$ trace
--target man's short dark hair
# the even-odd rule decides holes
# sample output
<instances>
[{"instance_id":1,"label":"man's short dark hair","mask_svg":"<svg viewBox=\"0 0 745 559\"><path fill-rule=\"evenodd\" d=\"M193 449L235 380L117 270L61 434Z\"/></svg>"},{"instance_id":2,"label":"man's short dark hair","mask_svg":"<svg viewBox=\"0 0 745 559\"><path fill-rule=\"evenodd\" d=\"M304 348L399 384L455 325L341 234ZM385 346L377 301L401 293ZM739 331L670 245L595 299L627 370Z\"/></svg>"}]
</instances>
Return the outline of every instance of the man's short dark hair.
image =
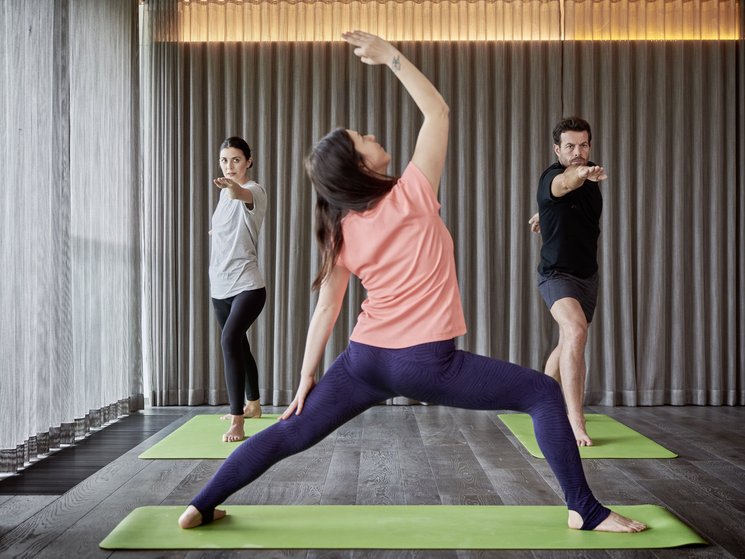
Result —
<instances>
[{"instance_id":1,"label":"man's short dark hair","mask_svg":"<svg viewBox=\"0 0 745 559\"><path fill-rule=\"evenodd\" d=\"M592 137L591 129L589 123L580 117L573 116L573 117L564 118L553 128L553 140L555 145L561 145L561 134L568 131L572 131L581 132L586 131L588 134L588 142L591 143Z\"/></svg>"}]
</instances>

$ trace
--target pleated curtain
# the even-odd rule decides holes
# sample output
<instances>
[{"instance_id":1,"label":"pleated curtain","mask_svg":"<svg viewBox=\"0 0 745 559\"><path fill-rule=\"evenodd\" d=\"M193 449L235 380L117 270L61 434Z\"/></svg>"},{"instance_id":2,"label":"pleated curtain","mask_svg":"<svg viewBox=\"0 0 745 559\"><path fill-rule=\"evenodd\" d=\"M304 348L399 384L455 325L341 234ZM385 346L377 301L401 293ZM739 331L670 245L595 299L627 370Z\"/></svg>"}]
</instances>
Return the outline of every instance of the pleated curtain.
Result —
<instances>
[{"instance_id":1,"label":"pleated curtain","mask_svg":"<svg viewBox=\"0 0 745 559\"><path fill-rule=\"evenodd\" d=\"M553 160L550 130L560 117L578 113L593 124L593 159L607 168L600 242L600 295L588 345L587 403L628 405L742 405L745 401L744 247L745 75L742 3L732 0L569 1L565 0L452 1L173 0L7 0L0 4L0 55L5 73L0 81L0 172L3 178L0 265L4 272L0 300L0 472L10 472L142 405L226 404L219 336L208 292L209 220L218 198L210 179L219 175L218 147L226 135L243 135L254 148L253 178L266 187L270 202L258 250L268 292L266 308L248 334L259 365L262 402L273 405L288 404L296 387L308 322L316 299L309 286L319 263L312 231L313 194L302 164L314 141L338 124L374 134L393 155L392 171L399 172L410 158L421 117L403 89L385 68L363 66L338 36L344 29L361 28L387 36L433 80L451 106L450 149L441 188L442 215L455 240L458 274L469 333L458 341L460 347L541 369L559 334L534 285L540 240L528 230L539 175ZM344 349L365 293L354 279L320 369Z\"/></svg>"},{"instance_id":2,"label":"pleated curtain","mask_svg":"<svg viewBox=\"0 0 745 559\"><path fill-rule=\"evenodd\" d=\"M147 106L143 111L145 300L146 386L155 405L226 403L218 331L209 303L207 275L209 218L218 198L210 177L219 176L218 147L224 136L245 136L254 150L253 178L267 188L270 204L258 251L268 290L267 306L248 334L259 365L262 402L282 406L292 398L300 370L306 330L316 298L309 288L319 262L312 232L313 195L302 162L315 141L339 124L373 134L391 152L393 172L402 170L411 155L420 120L415 105L386 69L362 65L338 36L344 29L363 28L389 38L434 81L451 107L450 149L440 192L443 218L455 238L457 267L469 333L459 341L460 347L541 369L559 334L536 289L535 274L541 240L528 231L527 220L536 209L535 192L541 171L553 161L551 129L560 117L578 113L593 124L593 159L607 167L599 255L601 279L599 305L588 343L587 403L629 405L744 404L742 245L743 46L741 16L737 2L558 2L531 0L507 2L224 2L151 0L143 5L142 80ZM354 279L326 352L322 369L344 348L365 293Z\"/></svg>"},{"instance_id":3,"label":"pleated curtain","mask_svg":"<svg viewBox=\"0 0 745 559\"><path fill-rule=\"evenodd\" d=\"M3 278L0 296L0 474L12 473L53 450L76 442L102 426L143 406L141 330L139 123L137 4L112 0L6 0L0 4L0 59L4 73L0 82L0 175L2 179L0 266Z\"/></svg>"}]
</instances>

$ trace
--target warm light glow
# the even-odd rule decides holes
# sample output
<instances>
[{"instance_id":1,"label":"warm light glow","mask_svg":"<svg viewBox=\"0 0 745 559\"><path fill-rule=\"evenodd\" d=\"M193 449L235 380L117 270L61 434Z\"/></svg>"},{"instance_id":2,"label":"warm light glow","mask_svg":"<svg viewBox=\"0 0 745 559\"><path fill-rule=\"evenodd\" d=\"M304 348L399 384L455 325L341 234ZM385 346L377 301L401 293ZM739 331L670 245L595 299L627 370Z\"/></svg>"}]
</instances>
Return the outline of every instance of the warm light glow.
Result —
<instances>
[{"instance_id":1,"label":"warm light glow","mask_svg":"<svg viewBox=\"0 0 745 559\"><path fill-rule=\"evenodd\" d=\"M739 36L739 16L740 2L735 0L640 0L624 1L593 0L589 1L565 1L565 27L572 30L571 40L669 40L737 40Z\"/></svg>"},{"instance_id":2,"label":"warm light glow","mask_svg":"<svg viewBox=\"0 0 745 559\"><path fill-rule=\"evenodd\" d=\"M203 0L182 0L179 5L178 17L160 30L154 30L155 41L202 42L299 42L338 41L343 30L363 29L396 41L456 41L611 40L737 40L740 34L739 19L740 2L735 0L471 0L456 2L445 0L400 0L383 2L378 0L274 0L267 2L252 0L226 0L207 2Z\"/></svg>"}]
</instances>

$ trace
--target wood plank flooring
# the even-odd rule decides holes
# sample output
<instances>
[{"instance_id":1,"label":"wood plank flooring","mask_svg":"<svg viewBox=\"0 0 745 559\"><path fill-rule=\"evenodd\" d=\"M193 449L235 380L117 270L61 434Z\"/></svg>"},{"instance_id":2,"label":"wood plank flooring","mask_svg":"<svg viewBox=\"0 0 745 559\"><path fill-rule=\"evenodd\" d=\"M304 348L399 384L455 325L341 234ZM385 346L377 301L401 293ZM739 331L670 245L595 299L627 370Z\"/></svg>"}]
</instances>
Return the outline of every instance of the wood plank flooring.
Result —
<instances>
[{"instance_id":1,"label":"wood plank flooring","mask_svg":"<svg viewBox=\"0 0 745 559\"><path fill-rule=\"evenodd\" d=\"M0 495L61 495L99 470L104 466L165 427L178 417L171 414L132 414L91 433L90 435L74 444L55 451L50 455L32 464L16 475L0 480Z\"/></svg>"},{"instance_id":2,"label":"wood plank flooring","mask_svg":"<svg viewBox=\"0 0 745 559\"><path fill-rule=\"evenodd\" d=\"M234 558L353 559L382 558L483 559L490 558L529 559L600 558L610 559L745 558L745 438L742 433L745 416L744 407L673 407L611 408L592 406L587 411L607 414L681 455L675 460L584 460L589 483L602 502L624 504L652 503L665 506L706 538L711 545L668 550L544 551L452 551L276 550L166 551L108 552L97 545L132 509L143 505L186 504L217 469L221 461L205 460L143 461L136 456L198 413L223 413L226 408L151 408L139 414L170 416L171 424L108 464L62 495L0 495L0 557L78 558ZM562 504L558 486L545 461L534 459L519 445L493 412L478 412L431 406L377 406L351 421L316 446L274 466L262 478L229 498L230 504ZM265 413L281 410L265 407Z\"/></svg>"}]
</instances>

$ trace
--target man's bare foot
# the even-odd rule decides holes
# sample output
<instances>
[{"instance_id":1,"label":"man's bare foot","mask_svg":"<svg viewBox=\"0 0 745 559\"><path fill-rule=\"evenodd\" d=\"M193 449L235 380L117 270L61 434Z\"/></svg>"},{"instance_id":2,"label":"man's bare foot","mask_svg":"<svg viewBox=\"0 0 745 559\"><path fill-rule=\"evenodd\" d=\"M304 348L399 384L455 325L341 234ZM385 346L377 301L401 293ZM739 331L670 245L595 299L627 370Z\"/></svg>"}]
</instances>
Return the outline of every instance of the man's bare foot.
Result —
<instances>
[{"instance_id":1,"label":"man's bare foot","mask_svg":"<svg viewBox=\"0 0 745 559\"><path fill-rule=\"evenodd\" d=\"M231 416L231 425L227 432L222 437L223 442L237 442L242 440L245 438L244 425L244 417L239 415L237 416Z\"/></svg>"},{"instance_id":2,"label":"man's bare foot","mask_svg":"<svg viewBox=\"0 0 745 559\"><path fill-rule=\"evenodd\" d=\"M202 524L202 516L198 509L192 505L189 505L185 511L183 512L178 521L179 525L182 529L188 529L196 527ZM217 520L224 517L227 513L225 511L218 509L214 509L213 516L213 520Z\"/></svg>"},{"instance_id":3,"label":"man's bare foot","mask_svg":"<svg viewBox=\"0 0 745 559\"><path fill-rule=\"evenodd\" d=\"M257 419L261 417L262 413L260 402L259 399L255 401L248 401L244 408L244 418L253 418ZM230 420L233 416L230 414L226 414L220 417L221 420Z\"/></svg>"},{"instance_id":4,"label":"man's bare foot","mask_svg":"<svg viewBox=\"0 0 745 559\"><path fill-rule=\"evenodd\" d=\"M592 530L596 531L624 533L631 533L640 532L648 528L645 524L623 516L611 511L610 515ZM582 529L583 520L579 513L575 511L569 510L568 526L572 529Z\"/></svg>"},{"instance_id":5,"label":"man's bare foot","mask_svg":"<svg viewBox=\"0 0 745 559\"><path fill-rule=\"evenodd\" d=\"M569 417L570 424L572 428L576 441L578 447L588 446L592 446L593 444L592 440L587 433L585 425L585 421L584 417L573 418Z\"/></svg>"}]
</instances>

